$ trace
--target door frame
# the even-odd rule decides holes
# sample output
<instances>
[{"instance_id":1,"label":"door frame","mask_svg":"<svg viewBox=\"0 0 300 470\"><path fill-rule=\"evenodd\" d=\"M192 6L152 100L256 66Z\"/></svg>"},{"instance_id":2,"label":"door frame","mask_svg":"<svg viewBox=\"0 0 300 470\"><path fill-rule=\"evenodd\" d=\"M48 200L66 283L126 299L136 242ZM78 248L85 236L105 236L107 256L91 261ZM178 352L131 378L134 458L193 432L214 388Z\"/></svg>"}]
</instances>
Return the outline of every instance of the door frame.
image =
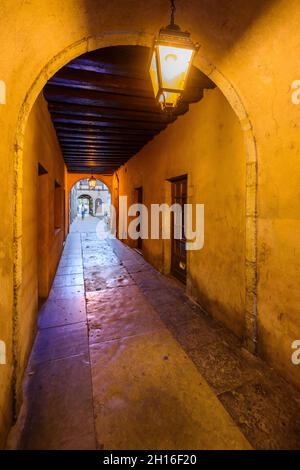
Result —
<instances>
[{"instance_id":1,"label":"door frame","mask_svg":"<svg viewBox=\"0 0 300 470\"><path fill-rule=\"evenodd\" d=\"M172 211L171 218L171 232L170 247L171 251L170 256L171 260L170 267L170 274L185 285L187 284L188 270L188 254L186 250L185 264L186 263L185 273L181 275L180 272L174 269L174 215ZM188 174L185 173L179 176L174 177L168 180L171 184L171 205L175 204L173 193L174 184L180 181L186 181L186 200L185 204L189 203L188 202ZM184 221L184 216L183 219Z\"/></svg>"}]
</instances>

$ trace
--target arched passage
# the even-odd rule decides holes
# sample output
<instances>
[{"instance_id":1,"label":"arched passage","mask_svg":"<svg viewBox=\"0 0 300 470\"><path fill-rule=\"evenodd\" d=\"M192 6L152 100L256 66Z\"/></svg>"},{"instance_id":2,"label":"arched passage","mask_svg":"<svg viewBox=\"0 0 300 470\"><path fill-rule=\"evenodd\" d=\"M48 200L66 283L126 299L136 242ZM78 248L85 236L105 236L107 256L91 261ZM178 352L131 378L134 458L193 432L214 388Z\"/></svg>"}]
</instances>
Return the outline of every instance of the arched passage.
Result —
<instances>
[{"instance_id":1,"label":"arched passage","mask_svg":"<svg viewBox=\"0 0 300 470\"><path fill-rule=\"evenodd\" d=\"M85 52L114 45L139 45L151 47L153 36L141 32L125 33L111 32L95 37L84 38L74 43L51 59L43 68L28 91L20 110L15 141L15 152L14 157L15 169L14 254L14 303L13 310L14 338L13 342L14 362L16 368L18 363L18 347L17 342L18 320L20 308L20 287L22 283L22 260L21 256L22 240L22 226L20 222L22 218L22 167L25 129L30 111L38 95L50 77L66 63ZM257 282L257 150L251 122L241 98L235 88L225 76L206 58L202 56L200 51L195 60L195 65L215 83L227 99L239 119L244 135L246 150L245 164L246 168L246 217L245 221L246 239L246 255L245 259L246 287L245 297L246 301L245 318L245 340L249 349L255 352L257 341L256 286ZM18 394L20 387L15 377L16 389L14 394Z\"/></svg>"},{"instance_id":2,"label":"arched passage","mask_svg":"<svg viewBox=\"0 0 300 470\"><path fill-rule=\"evenodd\" d=\"M104 182L97 178L96 179L96 186L91 190L88 183L88 179L81 179L73 185L69 192L69 215L70 227L77 217L85 218L82 212L91 216L100 218L106 217L107 223L110 217L111 195L109 188Z\"/></svg>"}]
</instances>

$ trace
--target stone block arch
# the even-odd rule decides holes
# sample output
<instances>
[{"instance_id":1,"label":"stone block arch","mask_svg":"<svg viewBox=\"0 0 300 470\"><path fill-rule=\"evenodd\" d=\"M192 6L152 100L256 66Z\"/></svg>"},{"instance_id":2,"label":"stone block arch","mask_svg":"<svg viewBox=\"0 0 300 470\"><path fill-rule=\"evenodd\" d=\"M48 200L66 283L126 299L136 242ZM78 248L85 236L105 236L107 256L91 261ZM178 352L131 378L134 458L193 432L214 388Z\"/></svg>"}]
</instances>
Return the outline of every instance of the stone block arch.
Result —
<instances>
[{"instance_id":1,"label":"stone block arch","mask_svg":"<svg viewBox=\"0 0 300 470\"><path fill-rule=\"evenodd\" d=\"M71 191L75 184L82 180L90 176L85 173L67 173L66 189L66 193L65 206L66 210L65 216L66 214L65 221L65 230L67 234L70 222L69 217L70 219L70 195ZM107 187L111 197L112 194L112 175L106 175L93 173L94 177L102 183Z\"/></svg>"},{"instance_id":2,"label":"stone block arch","mask_svg":"<svg viewBox=\"0 0 300 470\"><path fill-rule=\"evenodd\" d=\"M73 59L84 53L101 48L122 45L152 47L153 35L145 32L135 31L113 31L94 36L84 37L73 43L57 54L47 63L43 65L25 96L19 112L14 145L14 206L13 279L14 300L13 309L13 361L15 371L18 366L18 348L17 341L18 321L20 306L20 289L22 281L22 181L22 169L25 129L31 108L47 81L62 67ZM252 125L248 113L238 92L233 85L216 66L203 56L200 49L193 64L211 79L225 96L238 118L244 135L246 154L245 162L246 166L246 216L245 220L246 240L245 272L246 278L245 306L245 329L244 340L249 350L256 353L257 347L257 304L256 300L257 294L257 183L258 165L257 148ZM14 373L15 395L19 389L16 372Z\"/></svg>"},{"instance_id":3,"label":"stone block arch","mask_svg":"<svg viewBox=\"0 0 300 470\"><path fill-rule=\"evenodd\" d=\"M71 190L76 183L83 179L87 179L90 175L83 173L68 173L67 178L67 191L69 194ZM108 175L96 174L96 173L92 175L102 183L106 185L110 193L111 193L112 189L112 176Z\"/></svg>"}]
</instances>

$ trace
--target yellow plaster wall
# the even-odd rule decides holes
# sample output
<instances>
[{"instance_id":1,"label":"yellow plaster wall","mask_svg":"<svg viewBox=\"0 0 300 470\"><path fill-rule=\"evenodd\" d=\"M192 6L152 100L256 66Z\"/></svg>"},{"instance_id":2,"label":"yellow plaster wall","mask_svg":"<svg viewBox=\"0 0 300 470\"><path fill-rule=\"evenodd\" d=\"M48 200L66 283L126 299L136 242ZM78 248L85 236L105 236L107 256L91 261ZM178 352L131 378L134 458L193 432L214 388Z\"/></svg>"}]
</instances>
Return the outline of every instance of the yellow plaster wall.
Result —
<instances>
[{"instance_id":1,"label":"yellow plaster wall","mask_svg":"<svg viewBox=\"0 0 300 470\"><path fill-rule=\"evenodd\" d=\"M64 237L64 222L60 231L54 228L54 189L55 181L60 184L63 190L65 186L64 163L44 97L41 93L30 114L25 134L23 172L23 216L22 227L23 239L22 262L22 284L21 309L18 321L18 387L21 386L22 374L26 365L36 329L36 324L38 308L38 265L39 259L48 260L44 265L45 270L44 275L47 281L47 291L50 288L61 253ZM47 231L47 245L39 248L38 235L39 225ZM41 189L38 179L43 178L43 191L46 203L42 207L39 203ZM38 162L49 173L44 176L38 176Z\"/></svg>"},{"instance_id":2,"label":"yellow plaster wall","mask_svg":"<svg viewBox=\"0 0 300 470\"><path fill-rule=\"evenodd\" d=\"M204 98L198 103L190 106L190 111L171 125L151 142L136 156L117 172L119 181L119 196L128 195L128 204L136 202L134 189L142 185L144 200L150 214L150 204L169 202L168 179L188 174L188 202L205 204L205 244L202 250L190 251L188 255L188 291L205 309L228 325L239 336L243 336L245 301L245 149L240 124L228 103L220 91L216 89L205 92ZM161 271L169 271L168 262L170 246L161 240L143 240L143 251L146 258ZM117 186L117 175L114 175L114 186ZM134 242L128 240L129 245L134 246Z\"/></svg>"}]
</instances>

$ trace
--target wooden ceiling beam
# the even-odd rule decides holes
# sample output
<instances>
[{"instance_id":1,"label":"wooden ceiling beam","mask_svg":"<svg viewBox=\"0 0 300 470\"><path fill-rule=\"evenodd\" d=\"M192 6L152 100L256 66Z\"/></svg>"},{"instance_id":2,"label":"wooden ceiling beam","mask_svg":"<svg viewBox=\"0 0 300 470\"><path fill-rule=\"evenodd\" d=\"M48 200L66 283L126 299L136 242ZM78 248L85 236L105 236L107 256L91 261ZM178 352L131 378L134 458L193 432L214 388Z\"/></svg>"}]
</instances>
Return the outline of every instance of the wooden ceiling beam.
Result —
<instances>
[{"instance_id":1,"label":"wooden ceiling beam","mask_svg":"<svg viewBox=\"0 0 300 470\"><path fill-rule=\"evenodd\" d=\"M122 150L116 149L98 150L94 150L87 152L82 151L78 150L69 149L65 149L64 148L63 153L65 157L70 156L75 156L80 155L81 157L106 156L112 155L123 156L130 156L135 154L139 152L139 150Z\"/></svg>"},{"instance_id":2,"label":"wooden ceiling beam","mask_svg":"<svg viewBox=\"0 0 300 470\"><path fill-rule=\"evenodd\" d=\"M108 152L104 153L102 152L85 154L79 153L70 152L68 153L64 153L64 158L68 159L69 158L77 158L82 160L99 158L103 160L112 158L132 158L130 157L138 152L123 153L113 152Z\"/></svg>"},{"instance_id":3,"label":"wooden ceiling beam","mask_svg":"<svg viewBox=\"0 0 300 470\"><path fill-rule=\"evenodd\" d=\"M101 167L111 169L116 169L126 163L127 162L122 162L110 164L111 165L106 165L101 162L98 162L90 164L79 164L72 162L68 162L67 165L68 166L79 168L81 167L81 168L85 167L86 169L87 167L90 168Z\"/></svg>"},{"instance_id":4,"label":"wooden ceiling beam","mask_svg":"<svg viewBox=\"0 0 300 470\"><path fill-rule=\"evenodd\" d=\"M215 84L193 66L182 101L171 116L162 112L154 99L148 68L149 50L143 47L118 46L110 48L106 48L87 53L72 61L55 74L44 89L44 93L66 164L70 171L106 172L110 174L127 161L171 122L175 121L178 116L188 111L190 102L198 101L202 96L204 88L213 88Z\"/></svg>"},{"instance_id":5,"label":"wooden ceiling beam","mask_svg":"<svg viewBox=\"0 0 300 470\"><path fill-rule=\"evenodd\" d=\"M144 143L139 145L135 145L137 144L133 142L132 143L128 142L124 143L120 142L118 146L117 143L113 143L112 145L108 145L101 143L97 145L96 146L94 142L79 142L69 141L71 142L60 141L60 143L61 147L66 149L69 148L75 148L80 149L84 148L88 150L93 149L112 149L116 148L125 149L140 149L145 145L147 144Z\"/></svg>"},{"instance_id":6,"label":"wooden ceiling beam","mask_svg":"<svg viewBox=\"0 0 300 470\"><path fill-rule=\"evenodd\" d=\"M78 90L83 90L100 92L106 94L116 94L121 97L129 97L135 99L145 98L150 99L152 102L154 98L153 91L149 86L149 91L142 91L135 88L131 89L126 87L120 88L109 86L109 81L106 86L104 85L95 85L91 83L79 81L77 77L72 79L66 80L59 78L52 78L48 83L49 85L64 88ZM186 87L183 96L183 100L189 102L193 102L197 101L202 98L203 94L203 89L199 87ZM123 77L119 77L121 82Z\"/></svg>"},{"instance_id":7,"label":"wooden ceiling beam","mask_svg":"<svg viewBox=\"0 0 300 470\"><path fill-rule=\"evenodd\" d=\"M150 98L135 96L129 96L113 93L100 92L91 90L77 89L52 85L48 83L44 88L44 93L47 100L52 101L57 101L67 103L79 104L94 106L103 106L115 108L125 108L130 110L134 109L143 111L147 110L151 112L157 111L157 107L154 96Z\"/></svg>"},{"instance_id":8,"label":"wooden ceiling beam","mask_svg":"<svg viewBox=\"0 0 300 470\"><path fill-rule=\"evenodd\" d=\"M75 147L64 147L63 149L63 153L66 154L71 152L75 152L82 153L83 155L87 154L98 153L100 152L105 153L112 152L125 153L129 154L130 153L136 152L140 149L112 148L103 148L97 147L89 149L85 148Z\"/></svg>"},{"instance_id":9,"label":"wooden ceiling beam","mask_svg":"<svg viewBox=\"0 0 300 470\"><path fill-rule=\"evenodd\" d=\"M88 168L75 168L69 167L68 170L71 173L79 173L77 174L85 173L89 174L92 173L96 175L97 174L99 174L109 176L113 174L116 169L112 168L114 169L99 168L93 169L92 170Z\"/></svg>"},{"instance_id":10,"label":"wooden ceiling beam","mask_svg":"<svg viewBox=\"0 0 300 470\"><path fill-rule=\"evenodd\" d=\"M150 82L143 79L127 77L118 75L114 75L106 73L99 73L78 69L74 74L74 70L64 67L51 78L48 82L52 85L75 87L90 89L98 91L103 91L113 93L118 93L128 95L137 95L147 97L153 97L153 90Z\"/></svg>"},{"instance_id":11,"label":"wooden ceiling beam","mask_svg":"<svg viewBox=\"0 0 300 470\"><path fill-rule=\"evenodd\" d=\"M153 129L122 128L112 127L106 127L100 128L92 127L88 125L82 125L84 124L79 125L66 123L58 123L54 126L57 132L63 131L74 132L78 135L81 133L85 133L101 135L116 135L114 134L121 135L146 135L151 136L160 132L157 130L154 134Z\"/></svg>"},{"instance_id":12,"label":"wooden ceiling beam","mask_svg":"<svg viewBox=\"0 0 300 470\"><path fill-rule=\"evenodd\" d=\"M137 136L132 136L129 138L125 137L119 137L113 136L115 137L89 136L81 136L65 134L58 134L58 136L60 143L66 142L66 143L70 142L79 143L118 143L128 143L135 142L142 145L148 141L149 139L142 136L141 137Z\"/></svg>"},{"instance_id":13,"label":"wooden ceiling beam","mask_svg":"<svg viewBox=\"0 0 300 470\"><path fill-rule=\"evenodd\" d=\"M138 152L132 152L112 151L109 150L105 151L95 151L87 152L81 151L65 150L63 153L65 157L72 156L76 156L79 158L91 157L100 156L98 157L115 156L130 157L136 153Z\"/></svg>"},{"instance_id":14,"label":"wooden ceiling beam","mask_svg":"<svg viewBox=\"0 0 300 470\"><path fill-rule=\"evenodd\" d=\"M102 167L117 168L121 165L122 165L127 162L126 161L114 162L106 164L102 163L104 162L98 161L100 162L84 162L86 163L80 162L67 162L67 165L75 167L97 167L101 166Z\"/></svg>"},{"instance_id":15,"label":"wooden ceiling beam","mask_svg":"<svg viewBox=\"0 0 300 470\"><path fill-rule=\"evenodd\" d=\"M83 163L85 162L87 158L92 161L96 159L106 160L109 161L111 160L112 162L116 159L124 160L126 161L131 158L132 155L116 154L109 154L105 155L101 154L95 155L85 156L73 154L69 154L71 155L65 156L66 160L68 160L68 158L76 158L77 161Z\"/></svg>"},{"instance_id":16,"label":"wooden ceiling beam","mask_svg":"<svg viewBox=\"0 0 300 470\"><path fill-rule=\"evenodd\" d=\"M148 77L148 71L143 66L142 68L136 64L133 66L129 64L126 66L121 67L120 65L116 65L110 62L105 62L100 60L94 59L96 60L81 58L77 58L65 66L68 69L93 72L103 74L107 74L120 76L144 80Z\"/></svg>"},{"instance_id":17,"label":"wooden ceiling beam","mask_svg":"<svg viewBox=\"0 0 300 470\"><path fill-rule=\"evenodd\" d=\"M156 112L152 112L129 110L99 106L78 105L69 103L57 102L49 101L48 106L49 111L58 114L62 114L84 116L107 118L112 118L130 120L142 120L165 123L167 124L174 121L177 117L162 112L158 107Z\"/></svg>"},{"instance_id":18,"label":"wooden ceiling beam","mask_svg":"<svg viewBox=\"0 0 300 470\"><path fill-rule=\"evenodd\" d=\"M70 166L82 167L87 166L92 167L90 166L96 167L100 167L98 166L112 168L117 168L126 162L122 161L109 163L105 163L100 161L90 162L83 162L85 163L79 162L69 161L65 163Z\"/></svg>"},{"instance_id":19,"label":"wooden ceiling beam","mask_svg":"<svg viewBox=\"0 0 300 470\"><path fill-rule=\"evenodd\" d=\"M143 146L137 144L133 142L124 144L120 142L121 143L96 143L90 144L74 142L64 143L62 141L61 146L64 149L84 149L88 151L90 150L97 149L104 149L102 150L111 149L118 149L135 150L140 148Z\"/></svg>"},{"instance_id":20,"label":"wooden ceiling beam","mask_svg":"<svg viewBox=\"0 0 300 470\"><path fill-rule=\"evenodd\" d=\"M156 131L164 129L167 125L160 123L142 121L137 122L133 121L129 121L113 119L109 120L108 119L96 118L83 117L63 115L59 115L52 113L51 114L54 125L59 124L72 124L87 125L91 127L95 127L102 128L111 127L133 129L139 129L152 130Z\"/></svg>"},{"instance_id":21,"label":"wooden ceiling beam","mask_svg":"<svg viewBox=\"0 0 300 470\"><path fill-rule=\"evenodd\" d=\"M78 156L77 158L73 156L71 157L66 157L66 162L71 161L71 162L75 162L80 164L93 163L101 161L99 162L103 163L106 162L109 164L116 164L120 161L123 162L127 161L132 157L129 155L124 155L106 156L102 156L98 156L90 157L90 158Z\"/></svg>"}]
</instances>

